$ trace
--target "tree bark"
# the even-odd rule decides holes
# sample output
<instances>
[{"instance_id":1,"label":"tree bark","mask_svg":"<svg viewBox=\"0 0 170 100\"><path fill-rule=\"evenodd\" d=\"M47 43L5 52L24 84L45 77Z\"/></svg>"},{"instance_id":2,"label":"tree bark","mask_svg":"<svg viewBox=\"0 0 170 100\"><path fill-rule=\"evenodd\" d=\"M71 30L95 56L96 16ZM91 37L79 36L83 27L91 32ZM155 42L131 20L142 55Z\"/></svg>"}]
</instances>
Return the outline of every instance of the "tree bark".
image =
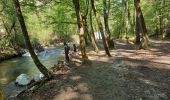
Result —
<instances>
[{"instance_id":1,"label":"tree bark","mask_svg":"<svg viewBox=\"0 0 170 100\"><path fill-rule=\"evenodd\" d=\"M102 23L100 19L100 14L98 13L94 4L94 0L91 0L91 5L96 18L97 23L102 37L104 48L106 53L110 58L111 56L107 43L104 33Z\"/></svg>"},{"instance_id":2,"label":"tree bark","mask_svg":"<svg viewBox=\"0 0 170 100\"><path fill-rule=\"evenodd\" d=\"M126 39L128 42L128 38L129 26L129 4L128 0L126 0L125 5L126 18L126 28L125 29Z\"/></svg>"},{"instance_id":3,"label":"tree bark","mask_svg":"<svg viewBox=\"0 0 170 100\"><path fill-rule=\"evenodd\" d=\"M89 41L92 41L89 39L91 39L89 35L88 27L87 22L87 18L84 16L82 16L83 20L84 30L85 41L86 45L89 45Z\"/></svg>"},{"instance_id":4,"label":"tree bark","mask_svg":"<svg viewBox=\"0 0 170 100\"><path fill-rule=\"evenodd\" d=\"M19 1L17 0L13 0L13 2L15 6L17 16L21 27L22 31L25 41L27 48L28 49L31 56L35 64L41 73L45 75L45 77L49 78L51 75L47 68L41 63L35 53L31 44L27 29L25 23L25 21L22 14L20 7Z\"/></svg>"},{"instance_id":5,"label":"tree bark","mask_svg":"<svg viewBox=\"0 0 170 100\"><path fill-rule=\"evenodd\" d=\"M86 51L86 45L84 37L84 30L83 25L84 27L83 22L82 15L81 14L79 0L72 0L72 1L74 5L77 19L77 22L79 30L80 34L79 32L80 46L81 50L82 58L87 58Z\"/></svg>"},{"instance_id":6,"label":"tree bark","mask_svg":"<svg viewBox=\"0 0 170 100\"><path fill-rule=\"evenodd\" d=\"M90 35L92 42L92 44L96 52L100 52L99 51L95 37L94 32L93 26L92 13L92 8L90 8L90 15L89 13L90 21Z\"/></svg>"},{"instance_id":7,"label":"tree bark","mask_svg":"<svg viewBox=\"0 0 170 100\"><path fill-rule=\"evenodd\" d=\"M89 10L89 0L84 0L85 2L85 11L82 16L84 28L84 32L86 45L89 45L89 42L91 42L90 34L89 33L87 21L87 17Z\"/></svg>"},{"instance_id":8,"label":"tree bark","mask_svg":"<svg viewBox=\"0 0 170 100\"><path fill-rule=\"evenodd\" d=\"M149 40L148 33L145 22L143 14L140 8L141 16L141 20L143 32L143 36L145 39L147 46L149 44Z\"/></svg>"},{"instance_id":9,"label":"tree bark","mask_svg":"<svg viewBox=\"0 0 170 100\"><path fill-rule=\"evenodd\" d=\"M106 36L106 40L110 49L113 49L114 47L114 43L112 38L111 40L111 35L109 27L109 22L108 21L110 9L110 0L109 1L108 5L106 1L107 0L103 0L103 6L104 20L105 30Z\"/></svg>"},{"instance_id":10,"label":"tree bark","mask_svg":"<svg viewBox=\"0 0 170 100\"><path fill-rule=\"evenodd\" d=\"M144 19L140 6L140 0L134 0L134 4L136 13L136 32L135 30L136 36L136 44L139 45L139 49L141 49L144 48L142 49L148 48L149 39L148 38L147 31Z\"/></svg>"},{"instance_id":11,"label":"tree bark","mask_svg":"<svg viewBox=\"0 0 170 100\"><path fill-rule=\"evenodd\" d=\"M164 12L163 8L165 4L165 0L161 0L161 3L159 13L160 13L159 16L159 30L160 38L163 39L164 37L164 20L163 22L164 17L163 14Z\"/></svg>"}]
</instances>

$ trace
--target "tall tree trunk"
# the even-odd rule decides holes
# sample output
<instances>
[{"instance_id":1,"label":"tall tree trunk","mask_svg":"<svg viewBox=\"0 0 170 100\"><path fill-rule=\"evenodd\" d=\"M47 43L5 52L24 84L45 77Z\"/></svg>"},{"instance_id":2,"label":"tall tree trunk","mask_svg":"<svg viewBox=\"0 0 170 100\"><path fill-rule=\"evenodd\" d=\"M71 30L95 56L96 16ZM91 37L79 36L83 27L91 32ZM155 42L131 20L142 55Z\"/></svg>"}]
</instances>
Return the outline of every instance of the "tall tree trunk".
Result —
<instances>
[{"instance_id":1,"label":"tall tree trunk","mask_svg":"<svg viewBox=\"0 0 170 100\"><path fill-rule=\"evenodd\" d=\"M159 16L159 29L160 39L163 39L164 35L164 31L163 33L164 29L164 21L163 23L164 15L163 17L164 9L163 11L164 7L163 9L164 5L165 2L163 1L165 0L161 0L161 4L160 7L161 5L159 12L160 13Z\"/></svg>"},{"instance_id":2,"label":"tall tree trunk","mask_svg":"<svg viewBox=\"0 0 170 100\"><path fill-rule=\"evenodd\" d=\"M40 71L41 73L45 75L45 77L49 78L51 75L47 68L40 62L34 51L30 41L27 29L25 23L25 21L22 14L20 7L19 1L17 0L13 0L13 2L15 6L17 16L21 27L22 31L25 41L27 47L34 62L37 67Z\"/></svg>"},{"instance_id":3,"label":"tall tree trunk","mask_svg":"<svg viewBox=\"0 0 170 100\"><path fill-rule=\"evenodd\" d=\"M86 45L89 45L89 41L91 41L91 39L89 35L88 27L87 22L87 18L84 16L82 16L83 20L84 29L85 41Z\"/></svg>"},{"instance_id":4,"label":"tall tree trunk","mask_svg":"<svg viewBox=\"0 0 170 100\"><path fill-rule=\"evenodd\" d=\"M91 41L94 48L96 52L100 52L99 51L95 37L94 32L93 26L92 13L92 8L90 6L90 15L89 13L90 21L90 36L92 41Z\"/></svg>"},{"instance_id":5,"label":"tall tree trunk","mask_svg":"<svg viewBox=\"0 0 170 100\"><path fill-rule=\"evenodd\" d=\"M125 29L126 39L128 42L128 38L129 26L129 4L128 0L126 0L125 5L126 19L125 17L126 21L126 25Z\"/></svg>"},{"instance_id":6,"label":"tall tree trunk","mask_svg":"<svg viewBox=\"0 0 170 100\"><path fill-rule=\"evenodd\" d=\"M147 45L149 45L149 40L148 33L145 22L143 14L140 8L141 16L141 21L143 33L143 37L144 37Z\"/></svg>"},{"instance_id":7,"label":"tall tree trunk","mask_svg":"<svg viewBox=\"0 0 170 100\"><path fill-rule=\"evenodd\" d=\"M102 37L104 48L106 53L110 58L111 56L107 43L104 33L102 23L100 19L100 16L96 9L95 5L94 4L94 0L91 0L91 5L96 18L97 23Z\"/></svg>"},{"instance_id":8,"label":"tall tree trunk","mask_svg":"<svg viewBox=\"0 0 170 100\"><path fill-rule=\"evenodd\" d=\"M139 13L140 15L139 9L140 5L139 7L139 0L134 0L135 11L136 15L135 18L136 16L136 26L135 30L136 36L136 43L137 45L141 45L141 34L142 36L141 30L140 17Z\"/></svg>"},{"instance_id":9,"label":"tall tree trunk","mask_svg":"<svg viewBox=\"0 0 170 100\"><path fill-rule=\"evenodd\" d=\"M119 32L118 38L121 39L122 39L123 27L122 29L123 25L123 10L122 9L124 8L121 8L120 16L118 26L119 30L118 28Z\"/></svg>"},{"instance_id":10,"label":"tall tree trunk","mask_svg":"<svg viewBox=\"0 0 170 100\"><path fill-rule=\"evenodd\" d=\"M110 49L113 49L114 47L114 43L112 38L111 40L111 35L109 27L108 18L109 18L110 6L110 0L108 1L108 5L106 1L107 0L103 0L103 6L104 20L105 30L106 36L106 40Z\"/></svg>"},{"instance_id":11,"label":"tall tree trunk","mask_svg":"<svg viewBox=\"0 0 170 100\"><path fill-rule=\"evenodd\" d=\"M86 45L84 37L84 30L83 25L83 21L81 13L80 8L79 0L72 0L72 1L74 5L77 18L77 22L79 30L80 34L79 32L80 46L81 50L82 58L87 58L86 51Z\"/></svg>"},{"instance_id":12,"label":"tall tree trunk","mask_svg":"<svg viewBox=\"0 0 170 100\"><path fill-rule=\"evenodd\" d=\"M140 0L134 0L134 4L136 13L136 44L139 45L139 48L144 49L148 47L149 39L148 41L147 31L144 19L140 6Z\"/></svg>"},{"instance_id":13,"label":"tall tree trunk","mask_svg":"<svg viewBox=\"0 0 170 100\"><path fill-rule=\"evenodd\" d=\"M119 30L120 28L120 36L118 37L123 38L125 31L125 16L124 18L125 14L124 8L125 6L124 5L125 1L123 0L122 0L121 5L121 13L120 22L121 24Z\"/></svg>"},{"instance_id":14,"label":"tall tree trunk","mask_svg":"<svg viewBox=\"0 0 170 100\"><path fill-rule=\"evenodd\" d=\"M85 4L85 11L82 15L83 22L84 28L84 32L86 45L89 45L89 43L91 40L89 33L87 21L87 17L89 10L89 0L84 0Z\"/></svg>"},{"instance_id":15,"label":"tall tree trunk","mask_svg":"<svg viewBox=\"0 0 170 100\"><path fill-rule=\"evenodd\" d=\"M134 8L133 21L133 26L134 24L133 31L133 35L135 36L136 35L137 36L136 31L136 17L137 19L136 15L137 17L136 13L135 2L135 0L134 1ZM136 41L135 40L135 42L136 42ZM137 38L137 37L136 37L136 38Z\"/></svg>"}]
</instances>

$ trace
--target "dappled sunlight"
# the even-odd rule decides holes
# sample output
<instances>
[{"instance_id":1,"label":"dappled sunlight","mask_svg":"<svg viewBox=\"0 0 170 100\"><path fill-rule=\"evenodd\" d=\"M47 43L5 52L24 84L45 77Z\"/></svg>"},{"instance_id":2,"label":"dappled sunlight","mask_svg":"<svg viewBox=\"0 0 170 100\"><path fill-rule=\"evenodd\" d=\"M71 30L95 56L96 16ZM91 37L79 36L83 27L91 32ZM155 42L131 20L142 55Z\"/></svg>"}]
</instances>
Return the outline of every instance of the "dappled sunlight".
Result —
<instances>
[{"instance_id":1,"label":"dappled sunlight","mask_svg":"<svg viewBox=\"0 0 170 100\"><path fill-rule=\"evenodd\" d=\"M117 48L114 52L118 53L117 54L117 56L122 56L122 59L124 59L124 63L125 62L131 66L136 66L141 65L141 64L151 68L154 67L152 68L165 69L170 69L170 64L169 60L170 58L169 45L168 43L170 42L166 41L165 42L163 41L160 41L152 43L151 47L147 50L133 50L125 49L123 48L128 48L129 45L125 45L117 44L119 48Z\"/></svg>"},{"instance_id":2,"label":"dappled sunlight","mask_svg":"<svg viewBox=\"0 0 170 100\"><path fill-rule=\"evenodd\" d=\"M70 76L70 79L76 81L76 80L80 80L81 78L81 76Z\"/></svg>"},{"instance_id":3,"label":"dappled sunlight","mask_svg":"<svg viewBox=\"0 0 170 100\"><path fill-rule=\"evenodd\" d=\"M73 59L74 64L72 68L72 73L68 77L68 79L62 78L65 80L61 80L60 79L61 83L57 81L56 89L51 91L58 91L51 97L53 100L57 99L61 100L68 99L92 100L111 100L114 98L118 100L124 100L133 97L139 99L143 96L149 100L155 100L161 98L166 99L170 96L167 93L169 86L170 79L169 76L169 63L167 57L168 56L160 55L163 52L156 52L152 50L132 50L118 49L116 50L111 50L112 57L107 57L103 50L98 53L89 50L87 53L88 55L88 62L84 63L81 59L77 58ZM51 82L54 84L56 82Z\"/></svg>"},{"instance_id":4,"label":"dappled sunlight","mask_svg":"<svg viewBox=\"0 0 170 100\"><path fill-rule=\"evenodd\" d=\"M154 86L158 86L159 85L155 82L153 82L150 80L142 78L139 78L140 81L145 83L146 84Z\"/></svg>"},{"instance_id":5,"label":"dappled sunlight","mask_svg":"<svg viewBox=\"0 0 170 100\"><path fill-rule=\"evenodd\" d=\"M80 95L79 93L74 91L72 88L68 87L66 87L66 90L60 90L58 95L55 96L53 100L57 100L57 99L61 100L65 100L78 99Z\"/></svg>"},{"instance_id":6,"label":"dappled sunlight","mask_svg":"<svg viewBox=\"0 0 170 100\"><path fill-rule=\"evenodd\" d=\"M7 100L169 100L170 98L170 22L169 6L170 0L89 0L8 0L0 0L0 83L0 100L1 100L3 94Z\"/></svg>"}]
</instances>

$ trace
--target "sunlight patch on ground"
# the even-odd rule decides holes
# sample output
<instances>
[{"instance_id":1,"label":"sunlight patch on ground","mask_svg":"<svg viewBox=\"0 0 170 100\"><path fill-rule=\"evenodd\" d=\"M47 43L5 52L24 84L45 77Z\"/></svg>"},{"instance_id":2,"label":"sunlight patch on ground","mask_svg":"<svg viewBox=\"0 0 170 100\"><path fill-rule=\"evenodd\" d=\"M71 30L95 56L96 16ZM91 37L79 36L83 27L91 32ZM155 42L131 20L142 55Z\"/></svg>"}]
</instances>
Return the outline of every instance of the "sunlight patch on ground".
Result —
<instances>
[{"instance_id":1,"label":"sunlight patch on ground","mask_svg":"<svg viewBox=\"0 0 170 100\"><path fill-rule=\"evenodd\" d=\"M76 86L76 90L80 91L82 93L87 93L89 89L88 90L88 85L85 83L80 83Z\"/></svg>"},{"instance_id":2,"label":"sunlight patch on ground","mask_svg":"<svg viewBox=\"0 0 170 100\"><path fill-rule=\"evenodd\" d=\"M88 90L88 85L85 83L78 83L77 86L73 87L72 86L68 87L66 87L63 89L59 91L59 93L55 96L53 100L93 100L92 96L89 94L88 95L89 88Z\"/></svg>"},{"instance_id":3,"label":"sunlight patch on ground","mask_svg":"<svg viewBox=\"0 0 170 100\"><path fill-rule=\"evenodd\" d=\"M70 100L77 99L79 96L80 95L76 92L66 90L68 91L66 91L62 90L64 91L60 91L60 93L56 96L55 96L53 100Z\"/></svg>"},{"instance_id":4,"label":"sunlight patch on ground","mask_svg":"<svg viewBox=\"0 0 170 100\"><path fill-rule=\"evenodd\" d=\"M140 81L145 83L149 85L155 86L159 86L158 85L157 83L147 79L141 78L139 78Z\"/></svg>"},{"instance_id":5,"label":"sunlight patch on ground","mask_svg":"<svg viewBox=\"0 0 170 100\"><path fill-rule=\"evenodd\" d=\"M71 76L70 79L75 80L80 80L81 78L81 76Z\"/></svg>"}]
</instances>

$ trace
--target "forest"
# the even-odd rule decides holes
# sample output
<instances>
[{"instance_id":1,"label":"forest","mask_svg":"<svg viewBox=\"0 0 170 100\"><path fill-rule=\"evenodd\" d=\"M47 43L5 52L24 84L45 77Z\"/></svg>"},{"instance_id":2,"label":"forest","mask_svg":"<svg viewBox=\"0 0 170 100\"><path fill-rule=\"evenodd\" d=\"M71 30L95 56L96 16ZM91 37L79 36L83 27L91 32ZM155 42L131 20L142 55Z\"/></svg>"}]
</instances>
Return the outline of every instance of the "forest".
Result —
<instances>
[{"instance_id":1,"label":"forest","mask_svg":"<svg viewBox=\"0 0 170 100\"><path fill-rule=\"evenodd\" d=\"M25 100L115 100L170 100L170 40L170 0L1 0L0 3L0 99L4 100L8 99Z\"/></svg>"}]
</instances>

